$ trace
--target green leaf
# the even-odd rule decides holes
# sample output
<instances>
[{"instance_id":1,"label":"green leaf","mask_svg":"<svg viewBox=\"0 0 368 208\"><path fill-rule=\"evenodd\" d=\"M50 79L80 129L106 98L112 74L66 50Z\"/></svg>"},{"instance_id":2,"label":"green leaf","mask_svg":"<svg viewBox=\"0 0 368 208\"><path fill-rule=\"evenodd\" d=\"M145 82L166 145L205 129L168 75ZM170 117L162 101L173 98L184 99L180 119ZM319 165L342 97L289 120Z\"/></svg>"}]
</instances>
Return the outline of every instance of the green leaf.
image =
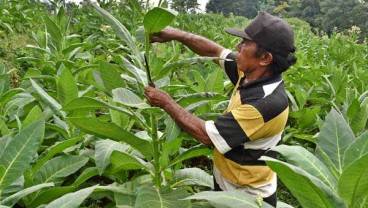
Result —
<instances>
[{"instance_id":1,"label":"green leaf","mask_svg":"<svg viewBox=\"0 0 368 208\"><path fill-rule=\"evenodd\" d=\"M365 154L368 152L368 131L358 137L346 150L344 154L344 160L343 167L344 169L352 163L360 158Z\"/></svg>"},{"instance_id":2,"label":"green leaf","mask_svg":"<svg viewBox=\"0 0 368 208\"><path fill-rule=\"evenodd\" d=\"M311 153L303 147L299 146L292 146L280 145L273 148L271 150L281 153L286 160L290 164L296 166L302 169L308 173L318 178L319 179L331 188L336 191L337 189L337 181L333 175L326 166Z\"/></svg>"},{"instance_id":3,"label":"green leaf","mask_svg":"<svg viewBox=\"0 0 368 208\"><path fill-rule=\"evenodd\" d=\"M113 100L124 105L141 109L150 108L152 108L147 104L142 100L142 99L132 92L130 90L122 88L117 88L112 91L113 95Z\"/></svg>"},{"instance_id":4,"label":"green leaf","mask_svg":"<svg viewBox=\"0 0 368 208\"><path fill-rule=\"evenodd\" d=\"M364 198L367 197L368 189L368 154L366 151L366 154L352 163L347 167L344 170L339 179L338 189L340 195L350 207L355 207L354 205L356 204Z\"/></svg>"},{"instance_id":5,"label":"green leaf","mask_svg":"<svg viewBox=\"0 0 368 208\"><path fill-rule=\"evenodd\" d=\"M121 141L125 142L130 145L141 153L147 158L151 158L153 152L151 143L149 141L139 138L131 133L125 130L113 123L106 123L102 122L95 118L91 117L74 117L72 118L68 118L76 127L85 132L91 134L96 135L103 138L109 138L115 141Z\"/></svg>"},{"instance_id":6,"label":"green leaf","mask_svg":"<svg viewBox=\"0 0 368 208\"><path fill-rule=\"evenodd\" d=\"M206 80L206 84L205 89L206 92L215 92L222 93L224 89L223 75L223 71L219 69L215 69L208 77Z\"/></svg>"},{"instance_id":7,"label":"green leaf","mask_svg":"<svg viewBox=\"0 0 368 208\"><path fill-rule=\"evenodd\" d=\"M324 207L332 208L339 207L346 207L341 198L336 195L338 194L329 187L322 182L322 181L308 173L302 169L292 165L263 155L260 159L265 160L268 166L277 173L277 175L291 192L298 200L302 207L317 207L315 208Z\"/></svg>"},{"instance_id":8,"label":"green leaf","mask_svg":"<svg viewBox=\"0 0 368 208\"><path fill-rule=\"evenodd\" d=\"M35 122L22 130L9 142L0 158L0 190L8 186L18 179L26 170L29 166L29 165L37 151L39 143L42 140L44 132L44 120L40 120Z\"/></svg>"},{"instance_id":9,"label":"green leaf","mask_svg":"<svg viewBox=\"0 0 368 208\"><path fill-rule=\"evenodd\" d=\"M53 201L45 207L48 208L78 208L87 197L94 191L97 186L93 186L71 193L69 193Z\"/></svg>"},{"instance_id":10,"label":"green leaf","mask_svg":"<svg viewBox=\"0 0 368 208\"><path fill-rule=\"evenodd\" d=\"M74 182L72 185L73 187L77 187L81 185L83 183L89 179L94 176L97 176L98 175L98 171L96 167L88 167L90 168L86 168L78 177Z\"/></svg>"},{"instance_id":11,"label":"green leaf","mask_svg":"<svg viewBox=\"0 0 368 208\"><path fill-rule=\"evenodd\" d=\"M356 116L356 114L360 108L360 104L357 98L355 98L349 106L347 110L347 113L346 114L350 121L351 120Z\"/></svg>"},{"instance_id":12,"label":"green leaf","mask_svg":"<svg viewBox=\"0 0 368 208\"><path fill-rule=\"evenodd\" d=\"M55 99L50 96L43 90L41 86L40 86L35 82L31 79L30 80L32 84L32 85L36 91L41 97L48 105L52 111L56 114L60 116L65 117L65 113L62 111L61 110L62 107L61 106Z\"/></svg>"},{"instance_id":13,"label":"green leaf","mask_svg":"<svg viewBox=\"0 0 368 208\"><path fill-rule=\"evenodd\" d=\"M38 120L43 119L44 116L43 115L42 109L37 105L36 106L32 108L32 110L28 113L27 117L23 120L22 127L23 128L27 127L29 125L34 122Z\"/></svg>"},{"instance_id":14,"label":"green leaf","mask_svg":"<svg viewBox=\"0 0 368 208\"><path fill-rule=\"evenodd\" d=\"M113 65L108 63L104 61L101 61L100 64L100 71L102 80L105 87L108 92L112 91L114 89L126 86L126 85L118 72L117 68Z\"/></svg>"},{"instance_id":15,"label":"green leaf","mask_svg":"<svg viewBox=\"0 0 368 208\"><path fill-rule=\"evenodd\" d=\"M41 189L49 187L53 187L55 185L52 183L43 183L45 184L40 184L26 188L26 189L19 191L16 193L8 197L7 197L0 202L3 205L11 206L11 207L15 205L15 203L19 201L20 199L24 197Z\"/></svg>"},{"instance_id":16,"label":"green leaf","mask_svg":"<svg viewBox=\"0 0 368 208\"><path fill-rule=\"evenodd\" d=\"M57 95L59 100L62 104L66 104L70 102L72 100L78 97L78 89L77 84L71 72L66 67L62 72L62 73L58 82L57 89Z\"/></svg>"},{"instance_id":17,"label":"green leaf","mask_svg":"<svg viewBox=\"0 0 368 208\"><path fill-rule=\"evenodd\" d=\"M364 130L366 129L366 125L368 120L368 98L365 98L361 104L357 112L353 118L351 122L351 127L354 132L355 133L359 133Z\"/></svg>"},{"instance_id":18,"label":"green leaf","mask_svg":"<svg viewBox=\"0 0 368 208\"><path fill-rule=\"evenodd\" d=\"M146 167L146 162L136 157L124 152L117 151L113 151L111 155L110 161L111 165L111 171L114 173L118 172L122 170L135 170L144 169L149 172L147 165Z\"/></svg>"},{"instance_id":19,"label":"green leaf","mask_svg":"<svg viewBox=\"0 0 368 208\"><path fill-rule=\"evenodd\" d=\"M63 39L63 34L61 30L57 24L52 20L50 18L48 15L45 15L44 18L46 24L47 30L51 36L51 41L56 45L58 50L62 49Z\"/></svg>"},{"instance_id":20,"label":"green leaf","mask_svg":"<svg viewBox=\"0 0 368 208\"><path fill-rule=\"evenodd\" d=\"M117 36L126 43L127 43L130 48L137 57L139 57L140 56L140 52L136 45L135 45L133 37L123 24L121 23L114 17L105 10L101 8L93 3L89 2L89 3L95 10L104 20L108 22L108 23L112 28Z\"/></svg>"},{"instance_id":21,"label":"green leaf","mask_svg":"<svg viewBox=\"0 0 368 208\"><path fill-rule=\"evenodd\" d=\"M192 81L188 79L187 82L187 84L192 85L191 88L197 92L201 92L205 91L206 86L205 81L201 74L197 71L192 70L190 71L193 76L195 81L195 85L194 86Z\"/></svg>"},{"instance_id":22,"label":"green leaf","mask_svg":"<svg viewBox=\"0 0 368 208\"><path fill-rule=\"evenodd\" d=\"M111 140L106 139L104 140L100 140L96 142L95 151L95 157L96 165L98 169L99 174L102 175L102 174L106 168L110 163L110 158L111 154L114 150L118 150L123 152L127 150L127 147L124 147L122 144Z\"/></svg>"},{"instance_id":23,"label":"green leaf","mask_svg":"<svg viewBox=\"0 0 368 208\"><path fill-rule=\"evenodd\" d=\"M0 133L1 133L0 135L5 135L9 134L10 131L9 130L5 122L0 118ZM0 155L1 157L1 153Z\"/></svg>"},{"instance_id":24,"label":"green leaf","mask_svg":"<svg viewBox=\"0 0 368 208\"><path fill-rule=\"evenodd\" d=\"M48 161L55 155L70 147L83 140L83 137L79 137L71 139L64 141L55 143L55 144L44 151L38 158L39 158L37 162L32 166L32 172L34 173L39 170L40 167L42 166Z\"/></svg>"},{"instance_id":25,"label":"green leaf","mask_svg":"<svg viewBox=\"0 0 368 208\"><path fill-rule=\"evenodd\" d=\"M68 176L76 172L88 162L88 158L82 156L78 156L66 155L67 156L62 156L56 157L46 162L34 175L34 182L37 183L53 182L57 183L60 182L60 179L63 180Z\"/></svg>"},{"instance_id":26,"label":"green leaf","mask_svg":"<svg viewBox=\"0 0 368 208\"><path fill-rule=\"evenodd\" d=\"M186 198L186 199L205 200L209 201L214 207L220 207L243 208L245 207L250 208L252 207L257 208L261 207L266 208L271 208L272 206L264 202L262 202L262 206L258 205L255 197L245 192L237 191L223 191L219 192L209 191L204 191L195 194L192 196Z\"/></svg>"},{"instance_id":27,"label":"green leaf","mask_svg":"<svg viewBox=\"0 0 368 208\"><path fill-rule=\"evenodd\" d=\"M146 207L155 208L173 207L178 208L187 208L191 207L190 205L190 201L188 200L182 200L185 198L189 195L185 189L181 188L179 188L175 190L168 189L159 191L159 190L153 187L142 187L136 192L138 192L134 208L148 208Z\"/></svg>"},{"instance_id":28,"label":"green leaf","mask_svg":"<svg viewBox=\"0 0 368 208\"><path fill-rule=\"evenodd\" d=\"M148 35L159 32L160 31L171 23L177 14L177 12L159 7L156 7L149 11L148 11L144 17L143 23L145 30Z\"/></svg>"},{"instance_id":29,"label":"green leaf","mask_svg":"<svg viewBox=\"0 0 368 208\"><path fill-rule=\"evenodd\" d=\"M144 86L146 86L148 85L147 80L147 76L144 70L140 69L135 66L129 61L127 59L120 55L119 58L121 58L123 63L124 63L125 68L135 77L136 81Z\"/></svg>"},{"instance_id":30,"label":"green leaf","mask_svg":"<svg viewBox=\"0 0 368 208\"><path fill-rule=\"evenodd\" d=\"M343 155L346 149L355 139L355 137L351 129L345 120L343 116L336 111L337 110L332 109L329 114L328 114L320 132L317 138L317 143L330 159L339 173L343 172L342 171L343 159ZM323 157L317 152L316 156L322 160Z\"/></svg>"},{"instance_id":31,"label":"green leaf","mask_svg":"<svg viewBox=\"0 0 368 208\"><path fill-rule=\"evenodd\" d=\"M171 117L167 117L164 122L166 126L165 131L166 137L166 141L169 142L176 138L180 135L181 130L179 126L176 123Z\"/></svg>"},{"instance_id":32,"label":"green leaf","mask_svg":"<svg viewBox=\"0 0 368 208\"><path fill-rule=\"evenodd\" d=\"M175 172L172 180L174 184L172 186L190 185L199 186L204 186L209 187L213 189L213 177L204 171L198 168L184 168L186 169L182 169Z\"/></svg>"},{"instance_id":33,"label":"green leaf","mask_svg":"<svg viewBox=\"0 0 368 208\"><path fill-rule=\"evenodd\" d=\"M191 158L201 156L206 156L208 155L213 151L209 149L209 148L202 145L198 146L196 146L189 149L181 154L173 160L170 162L169 167L175 164Z\"/></svg>"},{"instance_id":34,"label":"green leaf","mask_svg":"<svg viewBox=\"0 0 368 208\"><path fill-rule=\"evenodd\" d=\"M38 207L43 204L47 204L52 201L64 195L73 191L74 191L75 187L71 186L63 186L61 187L56 187L50 188L46 190L41 192L31 203L32 204L27 205L27 208L34 208Z\"/></svg>"},{"instance_id":35,"label":"green leaf","mask_svg":"<svg viewBox=\"0 0 368 208\"><path fill-rule=\"evenodd\" d=\"M80 97L73 100L67 104L62 108L65 111L73 111L86 109L90 109L107 108L111 109L130 115L132 115L132 113L126 109L114 106L108 103L98 100L94 98L84 97Z\"/></svg>"},{"instance_id":36,"label":"green leaf","mask_svg":"<svg viewBox=\"0 0 368 208\"><path fill-rule=\"evenodd\" d=\"M126 194L114 193L114 197L116 205L116 207L134 207L135 202L136 200L136 196L134 195Z\"/></svg>"},{"instance_id":37,"label":"green leaf","mask_svg":"<svg viewBox=\"0 0 368 208\"><path fill-rule=\"evenodd\" d=\"M0 96L2 95L9 90L10 80L9 75L7 74L0 74Z\"/></svg>"},{"instance_id":38,"label":"green leaf","mask_svg":"<svg viewBox=\"0 0 368 208\"><path fill-rule=\"evenodd\" d=\"M18 88L14 88L16 89L11 89L7 91L3 94L0 96L0 106L2 106L6 104L10 99L11 101L11 98L20 93L24 92L24 89Z\"/></svg>"}]
</instances>

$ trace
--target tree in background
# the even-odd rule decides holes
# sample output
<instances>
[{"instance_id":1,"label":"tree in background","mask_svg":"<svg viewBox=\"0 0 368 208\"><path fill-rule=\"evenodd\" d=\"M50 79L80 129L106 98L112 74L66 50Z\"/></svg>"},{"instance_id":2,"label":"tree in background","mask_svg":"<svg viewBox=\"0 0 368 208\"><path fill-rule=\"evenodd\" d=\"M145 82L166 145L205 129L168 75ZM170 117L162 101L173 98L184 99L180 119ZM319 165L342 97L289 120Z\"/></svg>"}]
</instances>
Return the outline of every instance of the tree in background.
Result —
<instances>
[{"instance_id":1,"label":"tree in background","mask_svg":"<svg viewBox=\"0 0 368 208\"><path fill-rule=\"evenodd\" d=\"M363 2L355 0L328 0L321 2L321 7L322 17L321 28L329 34L333 31L335 27L340 31L345 31L349 29L353 26L359 27L362 31L362 36L368 37L368 1Z\"/></svg>"},{"instance_id":2,"label":"tree in background","mask_svg":"<svg viewBox=\"0 0 368 208\"><path fill-rule=\"evenodd\" d=\"M199 9L199 5L197 1L198 0L172 0L171 3L171 8L181 13L192 13L192 14L196 13L197 9Z\"/></svg>"},{"instance_id":3,"label":"tree in background","mask_svg":"<svg viewBox=\"0 0 368 208\"><path fill-rule=\"evenodd\" d=\"M261 2L256 0L210 0L206 6L206 12L221 13L227 16L231 13L237 16L243 16L249 18L253 18L257 15L260 8Z\"/></svg>"}]
</instances>

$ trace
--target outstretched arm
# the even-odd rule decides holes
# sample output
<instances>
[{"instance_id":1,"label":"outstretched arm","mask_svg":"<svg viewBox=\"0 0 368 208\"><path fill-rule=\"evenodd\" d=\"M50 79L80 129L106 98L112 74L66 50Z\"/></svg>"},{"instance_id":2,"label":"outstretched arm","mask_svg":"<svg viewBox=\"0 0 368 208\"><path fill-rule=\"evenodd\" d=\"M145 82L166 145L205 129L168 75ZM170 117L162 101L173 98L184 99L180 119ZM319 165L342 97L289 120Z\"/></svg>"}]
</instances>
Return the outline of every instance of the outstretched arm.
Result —
<instances>
[{"instance_id":1,"label":"outstretched arm","mask_svg":"<svg viewBox=\"0 0 368 208\"><path fill-rule=\"evenodd\" d=\"M210 139L206 131L205 126L205 121L195 116L186 110L181 107L176 103L174 101L167 93L161 90L149 86L145 88L145 95L148 100L152 106L156 106L161 108L167 112L175 121L182 129L194 137L200 142L206 145L212 145L212 141Z\"/></svg>"},{"instance_id":2,"label":"outstretched arm","mask_svg":"<svg viewBox=\"0 0 368 208\"><path fill-rule=\"evenodd\" d=\"M167 27L160 32L152 36L151 37L151 42L166 42L174 40L178 41L182 43L195 53L202 56L215 57L219 57L224 47L208 39L201 36L174 28L170 27Z\"/></svg>"}]
</instances>

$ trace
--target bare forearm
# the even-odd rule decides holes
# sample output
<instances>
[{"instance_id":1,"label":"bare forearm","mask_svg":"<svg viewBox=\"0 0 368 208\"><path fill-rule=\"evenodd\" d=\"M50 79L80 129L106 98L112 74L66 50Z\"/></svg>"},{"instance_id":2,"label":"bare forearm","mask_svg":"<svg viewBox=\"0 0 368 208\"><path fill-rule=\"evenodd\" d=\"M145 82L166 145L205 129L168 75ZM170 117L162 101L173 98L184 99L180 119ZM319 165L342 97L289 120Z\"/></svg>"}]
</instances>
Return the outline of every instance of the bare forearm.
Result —
<instances>
[{"instance_id":1,"label":"bare forearm","mask_svg":"<svg viewBox=\"0 0 368 208\"><path fill-rule=\"evenodd\" d=\"M165 42L174 40L178 41L182 43L198 55L212 57L218 57L222 51L223 47L216 43L208 39L198 35L171 27L167 27L164 29L159 33L152 36L151 37L151 42Z\"/></svg>"},{"instance_id":2,"label":"bare forearm","mask_svg":"<svg viewBox=\"0 0 368 208\"><path fill-rule=\"evenodd\" d=\"M174 102L170 102L170 103L166 105L163 109L171 116L182 129L194 137L200 142L206 145L212 145L212 142L208 136L206 131L205 128L205 121L195 116L186 110L184 109Z\"/></svg>"},{"instance_id":3,"label":"bare forearm","mask_svg":"<svg viewBox=\"0 0 368 208\"><path fill-rule=\"evenodd\" d=\"M195 53L202 56L216 57L220 56L220 54L223 49L223 47L212 41L201 36L186 32L182 31L182 33L178 41L182 43Z\"/></svg>"}]
</instances>

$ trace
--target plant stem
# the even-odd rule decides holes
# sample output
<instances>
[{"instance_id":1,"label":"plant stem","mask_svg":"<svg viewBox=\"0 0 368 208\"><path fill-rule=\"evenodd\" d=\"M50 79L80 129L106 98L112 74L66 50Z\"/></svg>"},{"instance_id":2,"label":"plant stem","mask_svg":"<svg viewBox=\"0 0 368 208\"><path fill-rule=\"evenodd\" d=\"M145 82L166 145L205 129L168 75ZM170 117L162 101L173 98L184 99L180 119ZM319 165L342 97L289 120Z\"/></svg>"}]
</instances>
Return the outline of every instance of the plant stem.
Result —
<instances>
[{"instance_id":1,"label":"plant stem","mask_svg":"<svg viewBox=\"0 0 368 208\"><path fill-rule=\"evenodd\" d=\"M154 183L157 188L160 189L161 185L161 180L160 161L160 154L159 150L160 148L160 144L159 139L157 133L157 122L153 113L150 115L151 121L151 135L153 147L153 151L154 167Z\"/></svg>"}]
</instances>

